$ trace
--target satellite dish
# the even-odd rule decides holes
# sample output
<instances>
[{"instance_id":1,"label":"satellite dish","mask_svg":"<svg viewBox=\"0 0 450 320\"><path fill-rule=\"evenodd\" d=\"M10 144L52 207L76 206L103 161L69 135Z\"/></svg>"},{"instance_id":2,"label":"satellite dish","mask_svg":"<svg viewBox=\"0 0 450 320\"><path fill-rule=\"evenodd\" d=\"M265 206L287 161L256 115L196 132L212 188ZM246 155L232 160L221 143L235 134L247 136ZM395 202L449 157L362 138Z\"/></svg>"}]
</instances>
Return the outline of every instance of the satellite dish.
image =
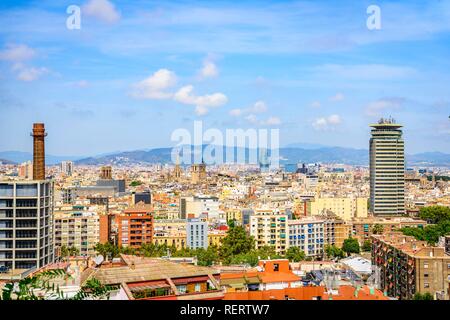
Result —
<instances>
[{"instance_id":1,"label":"satellite dish","mask_svg":"<svg viewBox=\"0 0 450 320\"><path fill-rule=\"evenodd\" d=\"M104 260L104 257L101 255L99 255L94 258L94 262L95 262L97 266L101 264Z\"/></svg>"}]
</instances>

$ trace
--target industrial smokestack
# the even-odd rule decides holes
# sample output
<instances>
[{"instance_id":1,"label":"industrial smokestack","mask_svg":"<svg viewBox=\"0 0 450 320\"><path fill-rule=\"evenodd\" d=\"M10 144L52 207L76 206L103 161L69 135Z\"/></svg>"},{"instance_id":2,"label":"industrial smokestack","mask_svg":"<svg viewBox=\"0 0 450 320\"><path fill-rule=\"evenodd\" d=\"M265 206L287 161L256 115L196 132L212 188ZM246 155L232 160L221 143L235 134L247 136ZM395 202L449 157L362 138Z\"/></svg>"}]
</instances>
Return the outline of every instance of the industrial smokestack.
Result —
<instances>
[{"instance_id":1,"label":"industrial smokestack","mask_svg":"<svg viewBox=\"0 0 450 320\"><path fill-rule=\"evenodd\" d=\"M33 131L30 136L33 136L33 180L45 180L45 146L44 139L47 134L45 131L44 124L42 123L33 123Z\"/></svg>"},{"instance_id":2,"label":"industrial smokestack","mask_svg":"<svg viewBox=\"0 0 450 320\"><path fill-rule=\"evenodd\" d=\"M102 168L101 166L100 179L107 180L112 180L112 167L110 166L103 166Z\"/></svg>"}]
</instances>

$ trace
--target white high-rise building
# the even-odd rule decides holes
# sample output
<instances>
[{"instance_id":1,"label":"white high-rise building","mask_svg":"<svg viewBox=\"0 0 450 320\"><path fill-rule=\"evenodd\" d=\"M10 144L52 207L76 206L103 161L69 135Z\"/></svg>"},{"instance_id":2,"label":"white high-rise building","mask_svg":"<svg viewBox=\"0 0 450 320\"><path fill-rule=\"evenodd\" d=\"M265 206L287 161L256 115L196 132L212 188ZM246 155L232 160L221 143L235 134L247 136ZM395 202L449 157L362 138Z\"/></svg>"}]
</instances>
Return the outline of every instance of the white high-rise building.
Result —
<instances>
[{"instance_id":1,"label":"white high-rise building","mask_svg":"<svg viewBox=\"0 0 450 320\"><path fill-rule=\"evenodd\" d=\"M405 176L404 141L402 137L402 125L398 124L392 119L382 119L376 124L369 125L372 127L371 132L372 136L370 140L370 210L375 215L400 215L405 213Z\"/></svg>"},{"instance_id":2,"label":"white high-rise building","mask_svg":"<svg viewBox=\"0 0 450 320\"><path fill-rule=\"evenodd\" d=\"M68 176L71 176L73 172L73 162L71 161L62 161L60 165L60 169L61 173L62 173Z\"/></svg>"},{"instance_id":3,"label":"white high-rise building","mask_svg":"<svg viewBox=\"0 0 450 320\"><path fill-rule=\"evenodd\" d=\"M195 249L202 248L207 249L208 245L208 222L206 217L203 216L199 218L193 218L187 219L186 229L187 243L188 248Z\"/></svg>"}]
</instances>

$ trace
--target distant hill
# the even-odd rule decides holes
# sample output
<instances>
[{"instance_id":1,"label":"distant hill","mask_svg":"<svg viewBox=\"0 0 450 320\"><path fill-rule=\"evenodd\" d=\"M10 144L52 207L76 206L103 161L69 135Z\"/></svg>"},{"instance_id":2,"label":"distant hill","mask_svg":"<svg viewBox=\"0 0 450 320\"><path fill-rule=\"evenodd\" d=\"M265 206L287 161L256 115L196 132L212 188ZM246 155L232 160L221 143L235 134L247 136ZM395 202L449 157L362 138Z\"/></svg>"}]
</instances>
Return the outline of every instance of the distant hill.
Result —
<instances>
[{"instance_id":1,"label":"distant hill","mask_svg":"<svg viewBox=\"0 0 450 320\"><path fill-rule=\"evenodd\" d=\"M368 165L369 161L369 150L338 147L326 147L313 149L286 147L279 150L280 160L281 164L305 162L306 163L317 163L315 162L357 165ZM142 150L125 152L98 157L92 157L79 160L75 163L88 165L109 164L150 163L171 163L171 156L172 148L159 148L146 151ZM450 166L450 155L437 152L430 152L406 156L407 162L407 166L413 165L434 166ZM246 161L248 161L248 149L246 149ZM224 147L223 152L227 150Z\"/></svg>"},{"instance_id":2,"label":"distant hill","mask_svg":"<svg viewBox=\"0 0 450 320\"><path fill-rule=\"evenodd\" d=\"M369 150L338 147L320 147L313 145L305 148L293 147L279 148L280 164L311 163L317 163L315 162L369 166ZM172 148L157 148L150 149L110 153L105 153L101 155L90 157L60 156L46 155L46 163L50 165L57 164L64 160L71 160L78 164L85 165L94 165L107 164L120 165L142 163L172 163L171 156ZM424 166L450 166L450 154L438 152L428 152L410 155L406 155L407 166L417 165ZM0 152L0 158L17 163L25 162L32 159L32 153L9 151L7 152ZM245 149L245 159L248 163L249 153L249 149ZM231 149L223 147L223 154Z\"/></svg>"},{"instance_id":3,"label":"distant hill","mask_svg":"<svg viewBox=\"0 0 450 320\"><path fill-rule=\"evenodd\" d=\"M4 159L0 158L0 163L3 164L15 164L17 163L6 159Z\"/></svg>"},{"instance_id":4,"label":"distant hill","mask_svg":"<svg viewBox=\"0 0 450 320\"><path fill-rule=\"evenodd\" d=\"M32 153L27 152L15 151L2 151L4 152L0 152L0 159L5 159L11 161L15 163L20 163L28 161L33 159L33 157ZM51 165L59 164L61 161L70 160L74 161L82 158L84 157L70 156L58 156L47 154L46 155L46 164Z\"/></svg>"}]
</instances>

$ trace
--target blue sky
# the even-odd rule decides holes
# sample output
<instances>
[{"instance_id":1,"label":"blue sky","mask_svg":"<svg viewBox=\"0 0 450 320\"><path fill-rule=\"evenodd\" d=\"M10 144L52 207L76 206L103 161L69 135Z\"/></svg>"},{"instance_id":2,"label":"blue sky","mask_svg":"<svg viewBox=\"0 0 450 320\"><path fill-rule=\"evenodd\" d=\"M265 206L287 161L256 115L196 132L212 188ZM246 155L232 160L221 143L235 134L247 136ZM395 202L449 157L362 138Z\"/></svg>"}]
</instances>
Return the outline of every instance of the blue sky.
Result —
<instances>
[{"instance_id":1,"label":"blue sky","mask_svg":"<svg viewBox=\"0 0 450 320\"><path fill-rule=\"evenodd\" d=\"M45 122L48 132L47 153L61 155L93 155L112 151L171 146L171 133L178 128L193 129L193 120L202 120L205 128L279 128L281 145L302 142L368 149L369 125L380 117L391 115L404 125L407 152L440 151L450 153L450 72L450 1L130 1L119 0L21 1L0 2L0 150L31 151L29 132L33 122ZM381 8L381 30L369 30L366 25L368 6L374 4ZM81 7L81 29L69 30L66 26L68 5Z\"/></svg>"}]
</instances>

